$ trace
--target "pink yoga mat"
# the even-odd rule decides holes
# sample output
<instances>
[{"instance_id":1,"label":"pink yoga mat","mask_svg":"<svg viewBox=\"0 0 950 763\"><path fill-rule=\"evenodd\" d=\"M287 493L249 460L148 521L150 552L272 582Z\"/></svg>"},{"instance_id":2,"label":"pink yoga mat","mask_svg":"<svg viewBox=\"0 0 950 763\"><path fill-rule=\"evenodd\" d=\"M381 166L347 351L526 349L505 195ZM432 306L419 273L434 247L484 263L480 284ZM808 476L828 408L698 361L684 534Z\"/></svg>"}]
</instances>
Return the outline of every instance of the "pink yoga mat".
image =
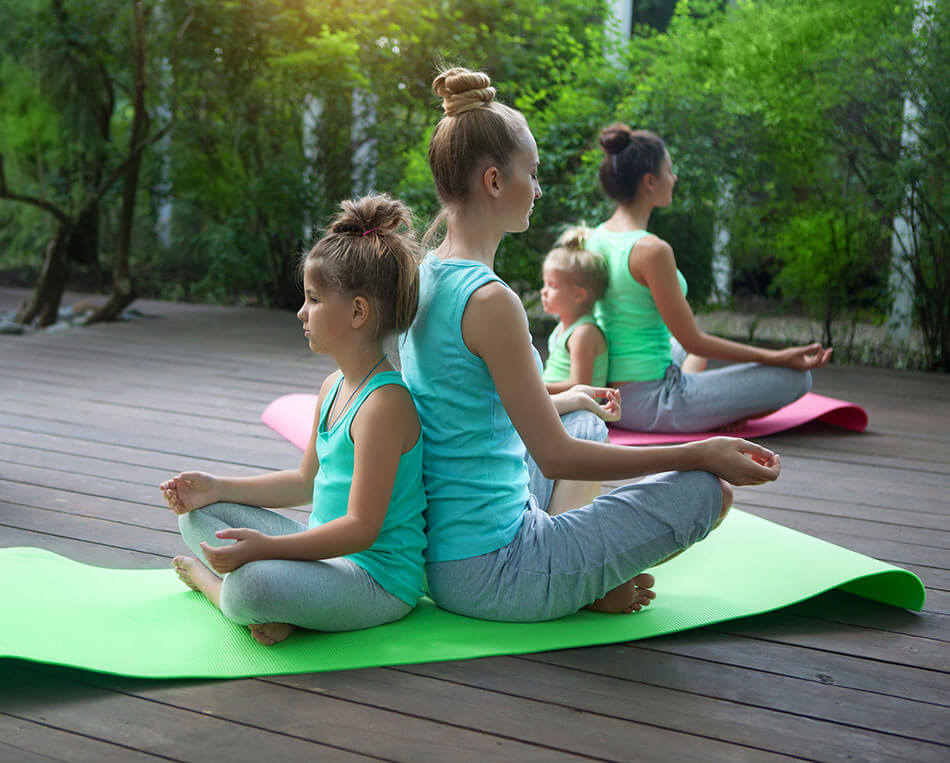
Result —
<instances>
[{"instance_id":1,"label":"pink yoga mat","mask_svg":"<svg viewBox=\"0 0 950 763\"><path fill-rule=\"evenodd\" d=\"M820 421L851 430L861 432L867 428L868 416L864 409L852 403L813 393L809 393L797 401L765 417L749 421L743 429L728 434L735 437L755 438L793 428L812 421ZM268 405L261 417L262 422L303 450L308 442L315 412L316 396L311 394L288 394L277 399ZM704 439L722 434L717 432L674 434L645 433L628 431L610 427L610 441L616 444L635 445L663 444L686 442Z\"/></svg>"},{"instance_id":2,"label":"pink yoga mat","mask_svg":"<svg viewBox=\"0 0 950 763\"><path fill-rule=\"evenodd\" d=\"M731 436L752 439L787 430L814 421L819 421L862 433L868 425L868 416L863 408L849 402L813 393L809 393L798 400L765 417L748 421L741 429L727 434ZM705 439L723 434L722 432L685 433L670 434L628 431L611 426L609 435L611 443L627 445L643 445L681 443Z\"/></svg>"},{"instance_id":3,"label":"pink yoga mat","mask_svg":"<svg viewBox=\"0 0 950 763\"><path fill-rule=\"evenodd\" d=\"M297 393L285 395L275 400L267 406L261 417L262 422L302 450L306 448L312 429L317 399L317 395Z\"/></svg>"}]
</instances>

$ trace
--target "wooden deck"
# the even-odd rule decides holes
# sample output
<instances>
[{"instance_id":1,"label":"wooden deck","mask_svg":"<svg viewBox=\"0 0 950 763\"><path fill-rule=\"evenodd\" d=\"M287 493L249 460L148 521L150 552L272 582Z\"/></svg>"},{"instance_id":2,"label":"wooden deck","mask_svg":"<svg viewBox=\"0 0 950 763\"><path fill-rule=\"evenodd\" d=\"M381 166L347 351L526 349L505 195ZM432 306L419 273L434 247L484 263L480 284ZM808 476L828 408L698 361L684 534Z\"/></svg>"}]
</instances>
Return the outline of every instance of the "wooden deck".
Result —
<instances>
[{"instance_id":1,"label":"wooden deck","mask_svg":"<svg viewBox=\"0 0 950 763\"><path fill-rule=\"evenodd\" d=\"M855 435L817 424L766 440L783 455L784 473L775 485L737 490L738 507L913 571L929 588L925 612L917 615L835 592L769 615L645 641L514 657L232 681L145 681L0 659L0 761L83 760L281 761L286 760L555 760L585 758L605 760L950 760L950 411L950 377L835 366L818 373L815 391L859 402L870 412L870 432ZM294 465L300 453L258 422L263 406L282 393L315 389L328 367L310 356L292 313L141 302L145 320L16 337L0 336L0 546L37 546L102 566L161 567L183 549L173 515L162 507L156 484L182 468L201 468L227 474ZM24 292L0 289L0 310L17 305Z\"/></svg>"}]
</instances>

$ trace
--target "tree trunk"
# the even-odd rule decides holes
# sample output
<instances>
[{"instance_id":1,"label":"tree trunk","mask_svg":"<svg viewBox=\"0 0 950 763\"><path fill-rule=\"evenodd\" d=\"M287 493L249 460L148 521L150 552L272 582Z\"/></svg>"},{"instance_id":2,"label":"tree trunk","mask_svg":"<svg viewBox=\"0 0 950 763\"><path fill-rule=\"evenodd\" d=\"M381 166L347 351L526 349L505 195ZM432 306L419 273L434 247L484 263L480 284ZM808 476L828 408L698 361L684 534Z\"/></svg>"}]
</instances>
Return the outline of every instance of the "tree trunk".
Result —
<instances>
[{"instance_id":1,"label":"tree trunk","mask_svg":"<svg viewBox=\"0 0 950 763\"><path fill-rule=\"evenodd\" d=\"M44 265L31 298L22 305L16 317L17 322L23 324L32 324L35 319L39 327L46 327L56 322L66 282L66 254L70 238L70 226L59 224L53 239L48 245L44 257Z\"/></svg>"},{"instance_id":2,"label":"tree trunk","mask_svg":"<svg viewBox=\"0 0 950 763\"><path fill-rule=\"evenodd\" d=\"M84 265L96 265L98 261L99 227L100 207L98 201L94 201L81 209L75 224L74 232L69 238L67 249L67 257L69 261ZM92 187L96 187L100 181L101 173L97 173L96 182Z\"/></svg>"},{"instance_id":3,"label":"tree trunk","mask_svg":"<svg viewBox=\"0 0 950 763\"><path fill-rule=\"evenodd\" d=\"M130 275L129 261L138 182L142 156L144 148L143 143L148 127L149 117L145 107L145 59L146 55L145 24L145 11L141 2L135 2L134 25L135 84L133 94L133 118L129 139L130 157L123 176L122 197L118 235L113 266L113 289L109 300L93 314L89 322L108 321L114 320L137 297Z\"/></svg>"}]
</instances>

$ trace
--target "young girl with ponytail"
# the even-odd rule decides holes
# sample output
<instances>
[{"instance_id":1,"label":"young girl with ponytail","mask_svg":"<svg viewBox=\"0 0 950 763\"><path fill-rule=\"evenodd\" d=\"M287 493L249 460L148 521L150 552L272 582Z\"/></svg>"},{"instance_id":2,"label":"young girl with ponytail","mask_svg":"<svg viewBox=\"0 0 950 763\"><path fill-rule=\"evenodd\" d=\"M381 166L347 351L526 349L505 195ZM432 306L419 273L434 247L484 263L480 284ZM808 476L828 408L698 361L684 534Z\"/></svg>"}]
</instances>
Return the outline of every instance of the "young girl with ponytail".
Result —
<instances>
[{"instance_id":1,"label":"young girl with ponytail","mask_svg":"<svg viewBox=\"0 0 950 763\"><path fill-rule=\"evenodd\" d=\"M361 629L397 620L410 612L422 594L425 496L421 477L422 441L415 405L404 383L383 352L383 341L388 335L408 330L417 309L419 248L411 235L410 211L398 201L384 195L343 202L328 231L301 261L305 298L298 315L311 351L331 356L341 369L327 377L320 390L312 432L299 469L232 479L195 471L180 473L159 486L178 519L183 538L195 556L176 556L173 565L184 583L202 593L232 621L247 625L257 641L268 646L287 637L295 626L328 632ZM307 526L268 509L305 504L312 500L313 509Z\"/></svg>"}]
</instances>

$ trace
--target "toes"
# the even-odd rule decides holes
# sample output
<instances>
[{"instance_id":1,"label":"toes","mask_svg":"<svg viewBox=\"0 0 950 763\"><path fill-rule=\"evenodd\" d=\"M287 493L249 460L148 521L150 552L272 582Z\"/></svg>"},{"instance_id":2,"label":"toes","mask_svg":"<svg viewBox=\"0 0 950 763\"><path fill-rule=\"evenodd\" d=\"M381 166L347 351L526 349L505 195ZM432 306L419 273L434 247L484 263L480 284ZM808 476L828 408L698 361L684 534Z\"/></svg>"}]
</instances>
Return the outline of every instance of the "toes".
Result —
<instances>
[{"instance_id":1,"label":"toes","mask_svg":"<svg viewBox=\"0 0 950 763\"><path fill-rule=\"evenodd\" d=\"M632 581L637 587L646 589L654 587L655 583L655 577L649 573L641 573L634 577Z\"/></svg>"}]
</instances>

